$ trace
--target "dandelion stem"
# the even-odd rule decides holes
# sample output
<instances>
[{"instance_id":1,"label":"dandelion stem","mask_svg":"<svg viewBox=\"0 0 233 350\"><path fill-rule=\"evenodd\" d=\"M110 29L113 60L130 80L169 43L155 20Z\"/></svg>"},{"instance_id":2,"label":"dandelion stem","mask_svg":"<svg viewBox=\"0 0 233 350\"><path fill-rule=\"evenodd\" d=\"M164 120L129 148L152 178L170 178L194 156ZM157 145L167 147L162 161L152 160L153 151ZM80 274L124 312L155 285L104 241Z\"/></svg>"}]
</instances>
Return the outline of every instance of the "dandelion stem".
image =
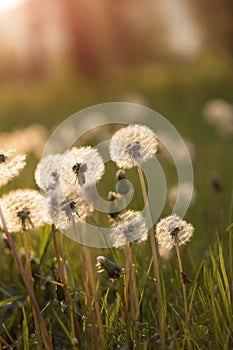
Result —
<instances>
[{"instance_id":1,"label":"dandelion stem","mask_svg":"<svg viewBox=\"0 0 233 350\"><path fill-rule=\"evenodd\" d=\"M33 280L31 268L31 264L29 250L28 245L27 234L24 230L23 234L24 246L26 262L26 267L29 278L29 280L31 284L32 290L33 288ZM35 331L38 342L38 346L41 350L42 348L40 333L40 329L38 319L33 305L30 306L32 306L32 310L35 327Z\"/></svg>"},{"instance_id":2,"label":"dandelion stem","mask_svg":"<svg viewBox=\"0 0 233 350\"><path fill-rule=\"evenodd\" d=\"M64 286L64 290L66 295L70 310L75 331L75 334L77 338L79 346L79 349L81 350L83 349L81 340L81 336L80 329L77 319L74 305L69 288L65 273L63 267L60 255L56 238L55 226L53 224L52 226L52 235L54 246L55 253L57 262L61 277L62 282Z\"/></svg>"},{"instance_id":3,"label":"dandelion stem","mask_svg":"<svg viewBox=\"0 0 233 350\"><path fill-rule=\"evenodd\" d=\"M119 280L120 288L120 293L122 304L125 321L126 327L127 336L128 346L128 350L133 350L133 346L131 336L130 327L128 311L127 306L125 295L125 290L124 285L121 280Z\"/></svg>"},{"instance_id":4,"label":"dandelion stem","mask_svg":"<svg viewBox=\"0 0 233 350\"><path fill-rule=\"evenodd\" d=\"M124 248L125 255L126 261L126 270L125 268L126 276L126 287L127 297L129 294L130 305L132 312L132 317L134 326L137 336L138 336L137 314L138 308L138 301L136 287L135 277L133 263L132 254L132 250L130 246L127 244Z\"/></svg>"},{"instance_id":5,"label":"dandelion stem","mask_svg":"<svg viewBox=\"0 0 233 350\"><path fill-rule=\"evenodd\" d=\"M103 325L101 315L100 306L98 301L98 297L96 287L94 275L93 266L91 258L91 255L89 247L86 244L82 247L84 247L84 253L86 257L87 263L87 270L90 278L90 282L92 291L92 293L94 300L94 304L96 312L97 322L99 326L100 337L103 350L104 349L106 348L104 333ZM84 240L86 235L85 229L86 227L84 222L83 227L83 234Z\"/></svg>"},{"instance_id":6,"label":"dandelion stem","mask_svg":"<svg viewBox=\"0 0 233 350\"><path fill-rule=\"evenodd\" d=\"M153 226L150 212L149 207L147 204L147 194L146 187L142 171L140 167L137 167L142 193L146 211L147 218L150 228L149 232L150 238L151 247L153 259L153 264L154 276L156 284L157 305L158 311L159 326L160 342L161 349L164 350L165 348L165 322L163 308L163 301L162 296L160 279L157 252L155 240L154 235Z\"/></svg>"},{"instance_id":7,"label":"dandelion stem","mask_svg":"<svg viewBox=\"0 0 233 350\"><path fill-rule=\"evenodd\" d=\"M46 345L49 350L53 350L53 348L45 322L38 305L34 292L28 279L28 277L25 271L22 263L19 257L13 240L7 228L7 226L2 212L0 207L0 215L3 227L5 233L10 247L13 255L22 277L24 283L31 300L31 301L36 313L46 344Z\"/></svg>"},{"instance_id":8,"label":"dandelion stem","mask_svg":"<svg viewBox=\"0 0 233 350\"><path fill-rule=\"evenodd\" d=\"M182 283L183 296L184 304L185 319L186 325L188 322L188 306L187 302L186 287L185 283L183 279L182 277ZM179 268L181 276L181 278L183 273L183 271L182 262L178 245L176 245L176 251L178 260Z\"/></svg>"}]
</instances>

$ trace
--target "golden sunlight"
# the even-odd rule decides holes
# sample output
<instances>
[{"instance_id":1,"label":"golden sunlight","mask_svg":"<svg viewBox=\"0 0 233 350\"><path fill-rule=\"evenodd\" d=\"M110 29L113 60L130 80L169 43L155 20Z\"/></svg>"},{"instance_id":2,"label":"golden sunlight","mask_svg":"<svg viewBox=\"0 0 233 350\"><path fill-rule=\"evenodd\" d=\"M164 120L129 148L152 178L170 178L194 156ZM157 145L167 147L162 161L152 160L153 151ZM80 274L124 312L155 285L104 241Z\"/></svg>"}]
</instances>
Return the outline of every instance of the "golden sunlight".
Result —
<instances>
[{"instance_id":1,"label":"golden sunlight","mask_svg":"<svg viewBox=\"0 0 233 350\"><path fill-rule=\"evenodd\" d=\"M19 4L25 1L26 0L0 0L0 12L5 12L10 10L17 6Z\"/></svg>"}]
</instances>

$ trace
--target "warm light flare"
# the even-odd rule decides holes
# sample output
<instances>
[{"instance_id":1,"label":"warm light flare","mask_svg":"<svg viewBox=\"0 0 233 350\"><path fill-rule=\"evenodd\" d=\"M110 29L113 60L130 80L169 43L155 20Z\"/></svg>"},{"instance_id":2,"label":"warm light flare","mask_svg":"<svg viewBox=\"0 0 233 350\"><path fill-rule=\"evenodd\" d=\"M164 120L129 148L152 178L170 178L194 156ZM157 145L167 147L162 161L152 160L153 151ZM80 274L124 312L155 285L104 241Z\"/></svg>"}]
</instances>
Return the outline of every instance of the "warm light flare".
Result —
<instances>
[{"instance_id":1,"label":"warm light flare","mask_svg":"<svg viewBox=\"0 0 233 350\"><path fill-rule=\"evenodd\" d=\"M21 3L22 3L26 0L0 0L0 13L3 12L4 12L8 11L12 9Z\"/></svg>"}]
</instances>

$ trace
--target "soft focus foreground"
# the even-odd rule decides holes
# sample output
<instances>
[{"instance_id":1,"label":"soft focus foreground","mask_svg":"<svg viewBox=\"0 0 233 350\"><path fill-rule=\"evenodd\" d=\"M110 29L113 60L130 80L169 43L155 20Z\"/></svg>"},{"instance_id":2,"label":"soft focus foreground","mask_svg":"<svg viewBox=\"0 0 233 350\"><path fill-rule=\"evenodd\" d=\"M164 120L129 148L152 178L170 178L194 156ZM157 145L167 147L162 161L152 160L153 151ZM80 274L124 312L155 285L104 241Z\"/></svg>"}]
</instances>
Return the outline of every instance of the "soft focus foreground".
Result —
<instances>
[{"instance_id":1,"label":"soft focus foreground","mask_svg":"<svg viewBox=\"0 0 233 350\"><path fill-rule=\"evenodd\" d=\"M21 158L21 165L13 166L13 178L20 169L21 174L5 185L1 182L1 200L6 199L2 208L9 231L14 232L15 227L23 232L12 234L17 253L22 262L46 324L54 349L84 348L117 349L157 349L162 348L152 261L151 244L145 233L137 241L118 249L123 236L115 236L116 243L113 249L90 248L77 244L53 229L50 223L45 226L46 216L41 207L40 228L31 221L30 200L19 209L17 205L22 202L21 192L9 192L15 189L38 189L33 175L49 135L60 122L81 109L99 103L114 101L126 101L148 106L164 115L177 129L186 143L193 161L195 191L185 220L196 228L192 240L182 247L166 242L170 249L159 245L159 260L166 348L175 349L229 349L233 348L232 292L233 288L232 197L232 184L233 108L232 103L233 78L232 73L232 3L228 1L199 1L177 0L137 3L130 0L115 3L107 1L94 4L90 1L60 1L50 0L45 3L34 0L27 0L9 10L0 12L1 57L0 66L1 94L0 166L11 161L8 151L16 149ZM2 348L33 349L49 346L35 319L34 305L29 298L20 271L16 266L8 240L1 228L0 341ZM98 185L99 192L113 207L109 215L91 216L87 219L104 226L112 225L124 232L118 221L119 212L110 197L118 198L120 190L108 197L108 191L116 191L116 166L112 162ZM173 162L168 152L159 143L157 156L165 172L168 185L167 199L161 219L170 216L177 193L177 177ZM135 195L128 208L134 219L144 206L136 170L126 170L126 178L133 182ZM112 137L113 130L107 127L90 131L78 141L78 146L91 146ZM78 211L72 198L67 209L79 220ZM96 115L82 121L91 129L92 118L101 123L101 115ZM75 184L77 188L86 180L77 170L77 180ZM170 233L173 240L180 235L177 223ZM67 224L63 216L57 216L59 229ZM190 183L186 183L180 190L185 198ZM185 314L185 303L181 290L186 291L188 315ZM180 254L185 271L180 271ZM177 153L182 159L182 152L174 145ZM10 214L16 207L16 218ZM25 153L27 154L25 170L24 165ZM163 231L162 241L167 239ZM86 217L86 211L79 216Z\"/></svg>"}]
</instances>

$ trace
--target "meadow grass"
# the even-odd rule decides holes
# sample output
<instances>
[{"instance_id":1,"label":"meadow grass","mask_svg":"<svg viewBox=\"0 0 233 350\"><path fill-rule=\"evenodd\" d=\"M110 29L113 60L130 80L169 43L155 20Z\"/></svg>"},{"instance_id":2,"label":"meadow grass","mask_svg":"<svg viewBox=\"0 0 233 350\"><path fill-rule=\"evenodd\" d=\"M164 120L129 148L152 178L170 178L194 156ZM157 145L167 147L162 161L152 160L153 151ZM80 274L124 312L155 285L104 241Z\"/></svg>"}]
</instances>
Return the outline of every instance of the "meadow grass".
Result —
<instances>
[{"instance_id":1,"label":"meadow grass","mask_svg":"<svg viewBox=\"0 0 233 350\"><path fill-rule=\"evenodd\" d=\"M208 98L220 97L229 99L233 81L228 71L222 68L221 73L209 74L204 80L199 69L199 76L192 80L175 74L164 83L146 80L144 71L138 73L137 80L131 77L125 82L124 89L125 93L134 89L145 95L151 106L167 117L176 127L183 137L192 139L197 148L197 155L194 164L195 185L197 190L197 200L188 210L187 218L196 228L191 242L179 249L186 272L191 281L186 287L189 320L185 320L180 272L175 250L168 259L159 259L162 296L162 316L165 321L165 340L167 349L219 349L229 350L233 348L233 245L232 210L233 206L232 187L232 177L230 171L232 139L219 136L214 128L209 126L203 121L202 112L203 105ZM131 349L160 349L157 304L153 275L153 265L150 245L148 241L140 245L132 242L131 247L134 265L134 274L138 299L137 322L138 330L136 331L130 310L125 310L124 299L126 294L124 273L117 280L109 280L107 273L98 274L95 265L97 256L104 255L121 267L126 267L124 250L88 248L88 262L82 261L87 256L86 247L77 244L64 236L62 241L58 232L54 233L57 237L57 250L61 255L62 267L53 244L51 227L47 226L35 231L12 235L19 256L24 266L28 268L27 254L22 248L26 239L29 251L34 291L36 299L46 324L54 349ZM87 83L83 87L69 80L65 96L56 83L49 83L48 93L43 92L43 86L39 84L32 92L27 88L18 95L7 99L7 89L13 89L9 84L2 99L5 117L2 121L2 127L8 131L14 125L24 125L31 121L31 116L50 127L77 110L90 104L121 99L123 94L119 80L109 93L104 87L104 81L99 93L95 85ZM33 316L33 311L20 273L14 260L7 240L1 235L0 245L1 257L0 305L0 349L35 349L39 348ZM20 186L35 187L32 171L36 161L31 154L25 173L3 188L3 192ZM221 173L222 189L219 194L212 188L210 178L213 171ZM175 183L176 177L172 164L161 159L169 184ZM105 197L108 190L112 190L114 186L111 179L116 169L111 163L108 169L110 176L100 190ZM141 209L143 202L140 194L132 203L133 209ZM126 173L137 187L136 173L130 170ZM101 326L97 321L100 312L105 336L103 341L100 331ZM168 216L170 209L167 202L163 214ZM82 102L78 101L78 94L83 96ZM85 272L81 270L87 265Z\"/></svg>"}]
</instances>

